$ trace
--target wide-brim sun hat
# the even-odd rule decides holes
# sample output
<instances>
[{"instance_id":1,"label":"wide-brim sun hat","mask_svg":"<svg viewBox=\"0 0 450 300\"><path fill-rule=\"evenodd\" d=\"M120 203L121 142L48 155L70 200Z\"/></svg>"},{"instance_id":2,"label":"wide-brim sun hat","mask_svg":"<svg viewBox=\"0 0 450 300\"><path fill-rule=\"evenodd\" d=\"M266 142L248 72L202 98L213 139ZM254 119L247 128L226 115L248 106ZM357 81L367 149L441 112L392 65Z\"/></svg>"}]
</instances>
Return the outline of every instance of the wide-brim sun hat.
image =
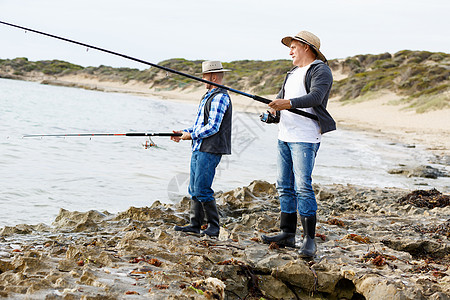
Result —
<instances>
[{"instance_id":1,"label":"wide-brim sun hat","mask_svg":"<svg viewBox=\"0 0 450 300\"><path fill-rule=\"evenodd\" d=\"M310 46L317 54L317 59L327 62L327 60L320 50L320 40L317 36L310 32L306 31L300 31L297 35L293 36L288 36L284 37L281 41L285 46L290 47L292 40L296 40L306 44Z\"/></svg>"},{"instance_id":2,"label":"wide-brim sun hat","mask_svg":"<svg viewBox=\"0 0 450 300\"><path fill-rule=\"evenodd\" d=\"M204 61L202 64L202 74L208 73L227 72L231 71L232 70L224 69L221 62L219 61Z\"/></svg>"}]
</instances>

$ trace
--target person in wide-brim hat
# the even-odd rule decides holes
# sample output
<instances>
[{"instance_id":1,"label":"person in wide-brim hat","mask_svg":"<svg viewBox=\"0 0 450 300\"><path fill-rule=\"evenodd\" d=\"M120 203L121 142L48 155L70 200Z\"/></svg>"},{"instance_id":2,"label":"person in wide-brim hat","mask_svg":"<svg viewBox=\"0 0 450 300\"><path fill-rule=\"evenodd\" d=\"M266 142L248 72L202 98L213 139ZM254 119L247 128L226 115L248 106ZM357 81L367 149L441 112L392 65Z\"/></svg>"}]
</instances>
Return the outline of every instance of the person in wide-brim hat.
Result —
<instances>
[{"instance_id":1,"label":"person in wide-brim hat","mask_svg":"<svg viewBox=\"0 0 450 300\"><path fill-rule=\"evenodd\" d=\"M202 64L202 74L211 73L228 72L232 70L224 69L221 62L219 61L204 61Z\"/></svg>"},{"instance_id":2,"label":"person in wide-brim hat","mask_svg":"<svg viewBox=\"0 0 450 300\"><path fill-rule=\"evenodd\" d=\"M297 35L284 37L281 41L283 45L287 46L294 66L287 74L276 99L268 104L271 114L279 117L278 123L277 158L277 176L276 180L280 206L280 233L275 235L261 235L262 242L268 244L276 243L279 247L296 247L297 214L299 215L303 232L303 239L299 251L300 257L310 260L314 258L317 252L316 235L317 213L318 207L312 183L312 174L323 133L336 130L336 123L326 109L333 81L332 72L327 64L325 56L320 52L320 39L312 33L305 31L300 31ZM291 112L302 112L307 114L298 115Z\"/></svg>"},{"instance_id":3,"label":"person in wide-brim hat","mask_svg":"<svg viewBox=\"0 0 450 300\"><path fill-rule=\"evenodd\" d=\"M217 207L212 186L217 167L223 155L231 155L232 113L232 106L231 99L226 89L222 88L224 73L231 70L224 69L220 61L204 61L202 65L202 77L207 91L200 101L195 122L191 127L177 131L173 133L181 133L181 136L172 136L171 140L178 142L182 140L191 140L192 154L191 158L189 187L188 191L191 197L190 201L189 222L186 226L175 226L174 230L179 232L200 234L218 238L220 231L220 216ZM207 229L201 231L205 216L208 224Z\"/></svg>"},{"instance_id":4,"label":"person in wide-brim hat","mask_svg":"<svg viewBox=\"0 0 450 300\"><path fill-rule=\"evenodd\" d=\"M320 50L320 39L315 35L310 32L306 31L302 31L297 34L298 35L292 36L288 36L284 37L281 41L285 46L290 47L292 40L296 40L305 44L309 45L312 49L312 50L316 52L317 56L317 59L327 62L327 60Z\"/></svg>"}]
</instances>

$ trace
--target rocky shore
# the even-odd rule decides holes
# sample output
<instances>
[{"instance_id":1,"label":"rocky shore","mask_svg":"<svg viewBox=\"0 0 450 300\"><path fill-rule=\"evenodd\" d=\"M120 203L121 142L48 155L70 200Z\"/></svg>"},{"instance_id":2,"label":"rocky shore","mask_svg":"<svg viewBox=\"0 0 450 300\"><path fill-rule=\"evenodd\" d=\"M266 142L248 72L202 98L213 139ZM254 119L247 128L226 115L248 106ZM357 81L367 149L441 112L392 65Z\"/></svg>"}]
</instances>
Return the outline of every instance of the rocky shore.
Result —
<instances>
[{"instance_id":1,"label":"rocky shore","mask_svg":"<svg viewBox=\"0 0 450 300\"><path fill-rule=\"evenodd\" d=\"M186 224L189 199L185 198L178 204L163 204L157 201L151 207L135 208L116 214L98 211L72 212L62 209L52 225L20 225L2 228L0 232L0 298L11 299L450 299L450 197L435 191L410 191L392 188L381 189L339 185L315 186L319 206L316 238L319 250L315 260L306 261L298 257L298 249L261 244L260 234L277 232L279 225L279 203L274 184L255 180L249 186L215 194L221 213L221 231L218 239L180 233L172 229L174 224ZM297 245L301 240L301 231L297 230Z\"/></svg>"}]
</instances>

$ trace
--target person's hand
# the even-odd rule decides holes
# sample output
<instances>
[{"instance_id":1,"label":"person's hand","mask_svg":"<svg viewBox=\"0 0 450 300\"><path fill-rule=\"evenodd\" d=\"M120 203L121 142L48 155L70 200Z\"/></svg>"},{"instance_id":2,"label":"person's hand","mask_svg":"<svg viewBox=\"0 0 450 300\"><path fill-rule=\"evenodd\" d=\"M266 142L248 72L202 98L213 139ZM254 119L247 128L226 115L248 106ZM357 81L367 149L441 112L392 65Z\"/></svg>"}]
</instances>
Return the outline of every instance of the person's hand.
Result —
<instances>
[{"instance_id":1,"label":"person's hand","mask_svg":"<svg viewBox=\"0 0 450 300\"><path fill-rule=\"evenodd\" d=\"M291 100L285 99L276 99L269 103L268 105L270 108L275 110L278 111L292 108L290 101Z\"/></svg>"},{"instance_id":2,"label":"person's hand","mask_svg":"<svg viewBox=\"0 0 450 300\"><path fill-rule=\"evenodd\" d=\"M172 136L169 138L173 141L178 142L180 141L182 136ZM181 131L173 131L173 133L184 133Z\"/></svg>"},{"instance_id":3,"label":"person's hand","mask_svg":"<svg viewBox=\"0 0 450 300\"><path fill-rule=\"evenodd\" d=\"M180 138L183 140L192 140L191 134L188 132L182 132L182 136Z\"/></svg>"}]
</instances>

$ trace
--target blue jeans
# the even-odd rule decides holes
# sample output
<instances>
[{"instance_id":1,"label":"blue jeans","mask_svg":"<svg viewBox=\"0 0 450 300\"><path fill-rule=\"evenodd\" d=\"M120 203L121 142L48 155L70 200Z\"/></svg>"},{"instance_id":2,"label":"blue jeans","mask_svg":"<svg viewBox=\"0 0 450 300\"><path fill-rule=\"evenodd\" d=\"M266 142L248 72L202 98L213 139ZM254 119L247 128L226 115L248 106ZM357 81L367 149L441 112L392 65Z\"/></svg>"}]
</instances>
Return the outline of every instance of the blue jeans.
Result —
<instances>
[{"instance_id":1,"label":"blue jeans","mask_svg":"<svg viewBox=\"0 0 450 300\"><path fill-rule=\"evenodd\" d=\"M190 175L190 180L189 184L188 191L192 198L197 200L201 202L208 202L214 200L213 196L214 192L211 187L214 179L216 167L217 167L221 159L222 155L198 151L194 151L191 156Z\"/></svg>"},{"instance_id":2,"label":"blue jeans","mask_svg":"<svg viewBox=\"0 0 450 300\"><path fill-rule=\"evenodd\" d=\"M317 204L312 186L312 178L311 176L315 161L315 159L320 143L285 142L278 140L278 154L277 161L278 167L277 190L279 195L281 212L288 213L293 213L298 211L301 216L312 216L316 214L317 208Z\"/></svg>"}]
</instances>

